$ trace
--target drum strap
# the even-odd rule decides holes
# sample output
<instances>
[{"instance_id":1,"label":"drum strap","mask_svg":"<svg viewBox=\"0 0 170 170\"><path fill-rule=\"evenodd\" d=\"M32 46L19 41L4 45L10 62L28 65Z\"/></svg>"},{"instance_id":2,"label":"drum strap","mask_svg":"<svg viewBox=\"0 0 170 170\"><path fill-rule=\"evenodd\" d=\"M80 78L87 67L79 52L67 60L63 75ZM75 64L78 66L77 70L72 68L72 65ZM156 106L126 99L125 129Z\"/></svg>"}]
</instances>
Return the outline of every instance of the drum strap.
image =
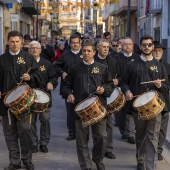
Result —
<instances>
[{"instance_id":1,"label":"drum strap","mask_svg":"<svg viewBox=\"0 0 170 170\"><path fill-rule=\"evenodd\" d=\"M27 101L28 110L28 114L30 114L30 121L29 121L31 125L32 121L32 113L30 113L30 108L31 108L30 104L32 99L34 96L33 95L29 97Z\"/></svg>"}]
</instances>

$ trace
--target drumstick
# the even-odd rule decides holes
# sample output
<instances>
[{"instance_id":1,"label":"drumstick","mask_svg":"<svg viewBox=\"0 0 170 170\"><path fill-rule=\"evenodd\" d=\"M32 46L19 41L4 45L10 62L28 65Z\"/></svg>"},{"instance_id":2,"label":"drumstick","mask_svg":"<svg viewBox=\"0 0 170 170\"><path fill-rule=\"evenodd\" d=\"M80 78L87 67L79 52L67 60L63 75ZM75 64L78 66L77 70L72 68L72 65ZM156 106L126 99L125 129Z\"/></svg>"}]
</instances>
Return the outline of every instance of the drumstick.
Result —
<instances>
[{"instance_id":1,"label":"drumstick","mask_svg":"<svg viewBox=\"0 0 170 170\"><path fill-rule=\"evenodd\" d=\"M117 78L117 74L116 72L115 79Z\"/></svg>"},{"instance_id":2,"label":"drumstick","mask_svg":"<svg viewBox=\"0 0 170 170\"><path fill-rule=\"evenodd\" d=\"M95 91L91 94L89 94L89 97L94 95L95 94L97 90ZM104 87L106 85L104 84L100 87Z\"/></svg>"},{"instance_id":3,"label":"drumstick","mask_svg":"<svg viewBox=\"0 0 170 170\"><path fill-rule=\"evenodd\" d=\"M23 80L23 79L19 82L18 86L20 86ZM28 74L31 69L31 66L26 73Z\"/></svg>"},{"instance_id":4,"label":"drumstick","mask_svg":"<svg viewBox=\"0 0 170 170\"><path fill-rule=\"evenodd\" d=\"M154 83L155 81L155 80L153 81L143 82L139 83L141 84ZM165 79L161 79L160 81L165 81Z\"/></svg>"},{"instance_id":5,"label":"drumstick","mask_svg":"<svg viewBox=\"0 0 170 170\"><path fill-rule=\"evenodd\" d=\"M131 98L135 98L141 95L136 95Z\"/></svg>"}]
</instances>

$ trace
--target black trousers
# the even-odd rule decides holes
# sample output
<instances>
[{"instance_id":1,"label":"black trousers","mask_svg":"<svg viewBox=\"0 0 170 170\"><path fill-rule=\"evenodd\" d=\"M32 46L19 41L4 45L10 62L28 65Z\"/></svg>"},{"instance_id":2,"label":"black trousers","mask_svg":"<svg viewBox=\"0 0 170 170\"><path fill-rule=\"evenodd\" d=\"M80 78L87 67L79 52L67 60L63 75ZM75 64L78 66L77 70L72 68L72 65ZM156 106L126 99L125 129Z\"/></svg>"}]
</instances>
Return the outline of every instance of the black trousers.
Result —
<instances>
[{"instance_id":1,"label":"black trousers","mask_svg":"<svg viewBox=\"0 0 170 170\"><path fill-rule=\"evenodd\" d=\"M9 151L9 159L11 164L20 165L21 165L21 160L22 159L23 162L31 162L32 156L32 134L30 122L30 116L28 113L24 113L19 115L20 120L16 120L18 119L13 115L15 114L10 113L11 124L10 126L8 116L3 116L2 119L3 128L5 140ZM21 159L20 158L20 150L21 152Z\"/></svg>"},{"instance_id":2,"label":"black trousers","mask_svg":"<svg viewBox=\"0 0 170 170\"><path fill-rule=\"evenodd\" d=\"M69 103L65 100L66 107L67 111L67 124L68 132L70 133L74 133L75 135L75 126L76 128L75 123L75 117L74 113L75 115L74 109L74 105L70 103Z\"/></svg>"}]
</instances>

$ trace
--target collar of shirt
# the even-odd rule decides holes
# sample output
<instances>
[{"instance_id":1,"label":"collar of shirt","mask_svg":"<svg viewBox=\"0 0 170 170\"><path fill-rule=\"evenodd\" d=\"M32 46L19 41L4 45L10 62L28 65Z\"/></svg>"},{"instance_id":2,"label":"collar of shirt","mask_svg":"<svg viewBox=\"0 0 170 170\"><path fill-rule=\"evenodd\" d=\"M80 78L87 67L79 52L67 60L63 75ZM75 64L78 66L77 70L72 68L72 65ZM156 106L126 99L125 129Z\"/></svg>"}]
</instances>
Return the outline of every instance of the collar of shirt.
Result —
<instances>
[{"instance_id":1,"label":"collar of shirt","mask_svg":"<svg viewBox=\"0 0 170 170\"><path fill-rule=\"evenodd\" d=\"M126 57L131 57L132 55L132 51L129 55L124 52L123 51L123 55Z\"/></svg>"},{"instance_id":2,"label":"collar of shirt","mask_svg":"<svg viewBox=\"0 0 170 170\"><path fill-rule=\"evenodd\" d=\"M86 65L90 65L94 63L94 59L90 64L86 62L83 60L83 63Z\"/></svg>"},{"instance_id":3,"label":"collar of shirt","mask_svg":"<svg viewBox=\"0 0 170 170\"><path fill-rule=\"evenodd\" d=\"M78 51L73 51L71 50L72 53L77 54L80 52L80 48Z\"/></svg>"},{"instance_id":4,"label":"collar of shirt","mask_svg":"<svg viewBox=\"0 0 170 170\"><path fill-rule=\"evenodd\" d=\"M20 51L20 49L17 53L13 53L13 52L9 50L9 53L12 55L18 55Z\"/></svg>"},{"instance_id":5,"label":"collar of shirt","mask_svg":"<svg viewBox=\"0 0 170 170\"><path fill-rule=\"evenodd\" d=\"M36 58L37 64L40 60L40 56L37 60Z\"/></svg>"},{"instance_id":6,"label":"collar of shirt","mask_svg":"<svg viewBox=\"0 0 170 170\"><path fill-rule=\"evenodd\" d=\"M106 55L105 57L101 57L98 53L98 58L102 59L106 59Z\"/></svg>"},{"instance_id":7,"label":"collar of shirt","mask_svg":"<svg viewBox=\"0 0 170 170\"><path fill-rule=\"evenodd\" d=\"M147 60L146 59L146 58L141 55L140 57L144 62L153 60L153 55L151 59Z\"/></svg>"}]
</instances>

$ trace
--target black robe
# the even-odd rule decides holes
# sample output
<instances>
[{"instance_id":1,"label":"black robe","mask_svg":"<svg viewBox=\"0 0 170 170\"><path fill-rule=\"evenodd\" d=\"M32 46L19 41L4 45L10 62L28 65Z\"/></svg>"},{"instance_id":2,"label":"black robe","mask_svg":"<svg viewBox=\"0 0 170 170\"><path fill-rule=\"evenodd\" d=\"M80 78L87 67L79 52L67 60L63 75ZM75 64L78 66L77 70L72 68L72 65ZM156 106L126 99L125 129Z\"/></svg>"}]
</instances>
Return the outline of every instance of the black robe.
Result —
<instances>
[{"instance_id":1,"label":"black robe","mask_svg":"<svg viewBox=\"0 0 170 170\"><path fill-rule=\"evenodd\" d=\"M116 63L117 61L112 57L109 55L105 57L107 58L103 59L101 59L97 56L99 55L97 53L94 58L94 60L107 66L111 74L113 80L114 78L115 80L115 77L117 73L117 68Z\"/></svg>"},{"instance_id":2,"label":"black robe","mask_svg":"<svg viewBox=\"0 0 170 170\"><path fill-rule=\"evenodd\" d=\"M125 57L123 53L123 52L120 53L114 56L115 60L116 58L117 64L117 74L119 82L119 86L120 86L120 82L123 75L125 71L125 68L128 62L132 61L140 57L138 54L132 53L132 56L130 57Z\"/></svg>"},{"instance_id":3,"label":"black robe","mask_svg":"<svg viewBox=\"0 0 170 170\"><path fill-rule=\"evenodd\" d=\"M34 57L27 52L21 50L18 55L16 55L12 56L9 52L5 53L4 54L0 56L0 89L1 93L8 92L13 88L21 81L20 77L29 70L30 66L31 68L31 69L28 74L30 75L30 81L25 81L30 87L35 88L40 87L41 85L41 76L38 67L38 65ZM4 104L3 101L5 96L3 95L0 100L0 109L1 107L0 115L7 115L7 108Z\"/></svg>"},{"instance_id":4,"label":"black robe","mask_svg":"<svg viewBox=\"0 0 170 170\"><path fill-rule=\"evenodd\" d=\"M75 106L80 102L85 99L91 94L96 91L97 87L99 86L103 86L104 88L105 89L103 94L99 95L98 96L104 107L106 108L107 104L106 101L106 97L109 97L113 91L114 87L113 86L113 82L110 74L108 68L104 65L95 61L94 63L90 65L86 65L82 62L81 62L71 69L71 70L63 82L62 87L62 94L65 99L71 94L73 94L75 97Z\"/></svg>"},{"instance_id":5,"label":"black robe","mask_svg":"<svg viewBox=\"0 0 170 170\"><path fill-rule=\"evenodd\" d=\"M153 90L157 91L159 96L162 100L162 101L166 103L165 99L163 95L164 92L167 92L169 85L167 74L164 65L154 59L146 62L139 58L134 61L129 63L128 63L121 81L121 88L124 94L129 90L131 91L134 96L136 95L140 95L149 90ZM161 83L161 88L157 88L153 83L143 84L139 84L142 82L152 81L159 79L165 79L166 81ZM128 113L129 112L135 111L132 106L132 104L135 99L135 98L132 100L127 102L126 112ZM167 105L165 105L164 111L168 111Z\"/></svg>"},{"instance_id":6,"label":"black robe","mask_svg":"<svg viewBox=\"0 0 170 170\"><path fill-rule=\"evenodd\" d=\"M41 48L43 49L42 50L40 56L45 59L51 62L52 62L52 58L55 57L55 53L54 48L50 45L46 44L46 49Z\"/></svg>"},{"instance_id":7,"label":"black robe","mask_svg":"<svg viewBox=\"0 0 170 170\"><path fill-rule=\"evenodd\" d=\"M38 65L41 75L42 79L41 84L42 89L46 91L50 96L51 97L51 91L52 90L47 91L46 89L47 83L49 83L50 82L53 86L53 88L56 88L58 84L58 78L54 68L51 62L48 61L42 58L41 57L39 63L38 61ZM50 107L52 106L52 98L51 98L49 108Z\"/></svg>"},{"instance_id":8,"label":"black robe","mask_svg":"<svg viewBox=\"0 0 170 170\"><path fill-rule=\"evenodd\" d=\"M64 52L61 56L56 62L54 66L58 76L61 76L60 92L61 95L61 88L63 80L62 76L63 72L64 72L68 73L70 70L70 69L83 60L82 51L80 50L78 54L74 54L71 50L69 51Z\"/></svg>"}]
</instances>

